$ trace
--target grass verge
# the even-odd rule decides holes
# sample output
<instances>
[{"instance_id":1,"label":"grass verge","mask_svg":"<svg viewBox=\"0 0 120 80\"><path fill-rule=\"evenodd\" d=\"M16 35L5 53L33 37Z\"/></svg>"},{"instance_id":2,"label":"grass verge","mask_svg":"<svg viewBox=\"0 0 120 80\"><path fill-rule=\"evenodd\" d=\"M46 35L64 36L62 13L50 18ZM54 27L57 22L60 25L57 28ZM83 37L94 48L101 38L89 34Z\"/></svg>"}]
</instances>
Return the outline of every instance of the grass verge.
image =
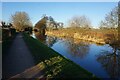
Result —
<instances>
[{"instance_id":1,"label":"grass verge","mask_svg":"<svg viewBox=\"0 0 120 80\"><path fill-rule=\"evenodd\" d=\"M27 45L31 52L34 57L35 63L37 64L41 62L44 62L45 64L44 77L46 77L52 79L53 79L53 78L58 80L59 79L67 79L69 78L71 80L72 78L76 80L77 79L86 79L84 78L89 79L96 79L96 77L91 73L82 68L78 65L66 58L61 55L52 49L48 47L38 40L35 39L31 37L27 34L26 35L24 32L23 37Z\"/></svg>"}]
</instances>

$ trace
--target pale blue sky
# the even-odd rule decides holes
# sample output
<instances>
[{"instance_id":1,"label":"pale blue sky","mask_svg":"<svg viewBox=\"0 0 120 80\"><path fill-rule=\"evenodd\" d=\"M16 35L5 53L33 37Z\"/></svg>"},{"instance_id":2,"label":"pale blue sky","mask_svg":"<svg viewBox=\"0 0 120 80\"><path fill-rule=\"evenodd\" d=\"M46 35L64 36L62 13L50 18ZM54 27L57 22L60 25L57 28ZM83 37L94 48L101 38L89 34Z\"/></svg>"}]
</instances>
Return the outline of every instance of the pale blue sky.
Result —
<instances>
[{"instance_id":1,"label":"pale blue sky","mask_svg":"<svg viewBox=\"0 0 120 80\"><path fill-rule=\"evenodd\" d=\"M0 0L3 2L118 2L120 0Z\"/></svg>"},{"instance_id":2,"label":"pale blue sky","mask_svg":"<svg viewBox=\"0 0 120 80\"><path fill-rule=\"evenodd\" d=\"M17 2L19 3L15 2L3 2L2 5L2 18L3 20L8 22L10 18L11 14L13 14L17 11L24 11L28 13L30 17L33 24L33 25L40 20L42 15L45 14L49 16L51 16L57 21L64 22L66 24L70 18L76 15L85 15L90 18L91 21L93 26L96 27L97 27L99 23L103 18L104 20L105 15L118 4L117 2Z\"/></svg>"}]
</instances>

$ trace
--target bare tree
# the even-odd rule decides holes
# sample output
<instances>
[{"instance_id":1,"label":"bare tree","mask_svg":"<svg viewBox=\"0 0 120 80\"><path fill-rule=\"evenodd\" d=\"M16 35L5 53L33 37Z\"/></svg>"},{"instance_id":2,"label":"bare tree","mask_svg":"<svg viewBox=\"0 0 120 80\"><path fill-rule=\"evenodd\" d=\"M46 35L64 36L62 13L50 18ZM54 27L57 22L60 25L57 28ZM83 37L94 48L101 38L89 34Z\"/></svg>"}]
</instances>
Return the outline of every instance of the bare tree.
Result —
<instances>
[{"instance_id":1,"label":"bare tree","mask_svg":"<svg viewBox=\"0 0 120 80\"><path fill-rule=\"evenodd\" d=\"M32 24L30 20L29 15L25 12L16 12L15 14L11 16L11 21L15 29L19 30L19 31L23 30L28 27L32 26Z\"/></svg>"},{"instance_id":2,"label":"bare tree","mask_svg":"<svg viewBox=\"0 0 120 80\"><path fill-rule=\"evenodd\" d=\"M46 24L47 24L47 30L55 30L63 28L63 25L65 25L61 22L56 22L54 18L51 16L49 16Z\"/></svg>"},{"instance_id":3,"label":"bare tree","mask_svg":"<svg viewBox=\"0 0 120 80\"><path fill-rule=\"evenodd\" d=\"M86 28L90 28L91 27L91 23L88 17L84 16L74 16L74 17L70 19L68 25L71 27L77 27Z\"/></svg>"},{"instance_id":4,"label":"bare tree","mask_svg":"<svg viewBox=\"0 0 120 80\"><path fill-rule=\"evenodd\" d=\"M107 14L106 15L105 19L100 22L100 28L106 27L107 28L117 28L118 26L118 7L116 7L113 9Z\"/></svg>"},{"instance_id":5,"label":"bare tree","mask_svg":"<svg viewBox=\"0 0 120 80\"><path fill-rule=\"evenodd\" d=\"M105 38L105 42L108 43L109 43L109 44L113 49L115 54L116 52L120 47L120 41L118 35L118 31L119 33L118 28L118 15L119 11L118 13L118 7L116 7L110 11L106 16L104 20L102 21L101 22L100 28L102 29L103 28L110 31L110 32L105 35L106 37Z\"/></svg>"}]
</instances>

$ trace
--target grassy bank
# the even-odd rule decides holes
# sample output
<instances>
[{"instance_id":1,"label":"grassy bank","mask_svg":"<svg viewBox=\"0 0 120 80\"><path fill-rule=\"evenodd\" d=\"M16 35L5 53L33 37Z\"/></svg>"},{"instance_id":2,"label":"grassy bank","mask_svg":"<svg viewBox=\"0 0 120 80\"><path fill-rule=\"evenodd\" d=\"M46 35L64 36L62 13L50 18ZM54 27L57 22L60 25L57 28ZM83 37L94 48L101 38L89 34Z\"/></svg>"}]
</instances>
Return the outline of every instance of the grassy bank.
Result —
<instances>
[{"instance_id":1,"label":"grassy bank","mask_svg":"<svg viewBox=\"0 0 120 80\"><path fill-rule=\"evenodd\" d=\"M26 34L24 34L24 39L28 46L34 57L36 65L37 64L43 62L45 66L43 73L44 77L57 79L57 80L61 78L63 79L64 78L71 78L69 79L73 78L80 79L89 78L87 79L92 78L96 78L94 75L82 68L78 65L68 59L64 57L58 53L56 52L52 49L48 47L39 41L33 38Z\"/></svg>"}]
</instances>

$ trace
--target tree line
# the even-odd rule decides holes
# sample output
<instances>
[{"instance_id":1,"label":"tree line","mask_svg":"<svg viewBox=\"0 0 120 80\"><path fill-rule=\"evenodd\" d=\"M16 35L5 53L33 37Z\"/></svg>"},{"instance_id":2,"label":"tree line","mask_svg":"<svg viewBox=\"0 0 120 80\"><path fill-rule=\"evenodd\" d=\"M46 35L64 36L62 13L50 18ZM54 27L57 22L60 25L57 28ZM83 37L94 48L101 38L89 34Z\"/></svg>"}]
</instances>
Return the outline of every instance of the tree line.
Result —
<instances>
[{"instance_id":1,"label":"tree line","mask_svg":"<svg viewBox=\"0 0 120 80\"><path fill-rule=\"evenodd\" d=\"M25 28L29 27L33 27L33 25L28 14L25 12L16 12L15 14L11 15L10 22L9 26L10 25L13 25L14 28L19 31L23 31ZM100 22L100 24L99 28L101 29L110 28L108 29L113 28L118 28L118 12L119 14L118 10L118 6L111 10L108 14L107 13L105 19ZM81 16L74 16L70 19L68 21L68 27L73 28L79 27L80 28L92 28L91 21L87 16L83 15ZM47 18L43 18L47 21L45 22L47 26L48 31L49 30L58 29L58 27L61 28L63 28L64 25L61 21L60 23L55 21L55 20L52 16L48 16L44 15L42 16ZM4 21L3 23L2 21L2 25L5 25Z\"/></svg>"},{"instance_id":2,"label":"tree line","mask_svg":"<svg viewBox=\"0 0 120 80\"><path fill-rule=\"evenodd\" d=\"M118 43L120 42L119 36L120 34L119 35L120 28L118 23L120 23L120 5L118 5L118 6L114 8L107 14L106 15L104 19L105 20L101 20L99 28L99 30L103 31L103 34L107 29L108 33L104 36L106 36L106 43L108 43L113 46L114 46L115 50L118 46L120 46ZM33 25L28 14L29 13L23 12L16 12L15 14L11 15L10 22L9 24L4 23L6 22L1 22L3 28L9 28L11 27L17 30L18 31L30 31L28 30L32 31L33 27ZM79 29L77 28L82 29L92 30L94 31L91 24L91 21L87 16L83 15L81 16L74 16L70 19L68 21L68 27L71 28L73 29L71 30ZM41 32L41 29L45 28L47 30L53 30L64 29L64 24L62 22L60 23L55 20L52 16L49 16L43 15L42 19L39 19L41 20L37 22L39 23L36 23L35 27L37 26L40 30ZM113 32L111 32L109 34L109 30ZM87 34L89 34L88 32ZM44 33L45 35L45 32Z\"/></svg>"}]
</instances>

